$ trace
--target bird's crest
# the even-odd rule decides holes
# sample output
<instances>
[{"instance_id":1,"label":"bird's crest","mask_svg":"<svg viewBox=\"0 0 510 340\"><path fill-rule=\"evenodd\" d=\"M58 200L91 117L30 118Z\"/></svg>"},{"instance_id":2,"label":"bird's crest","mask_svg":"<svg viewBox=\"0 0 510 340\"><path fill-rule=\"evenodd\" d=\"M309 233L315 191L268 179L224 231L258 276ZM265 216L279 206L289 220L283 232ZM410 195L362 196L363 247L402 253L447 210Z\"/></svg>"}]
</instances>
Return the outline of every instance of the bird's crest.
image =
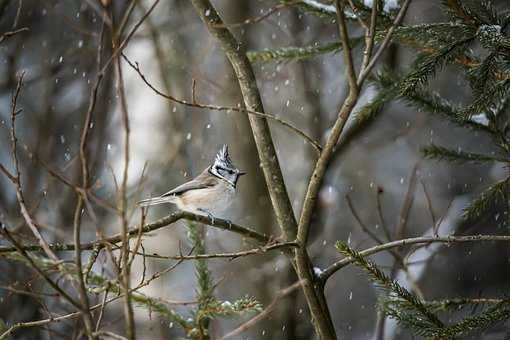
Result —
<instances>
[{"instance_id":1,"label":"bird's crest","mask_svg":"<svg viewBox=\"0 0 510 340\"><path fill-rule=\"evenodd\" d=\"M235 167L233 164L228 152L228 147L225 143L217 154L215 158L215 163L217 164L221 164L226 167L229 168L235 169Z\"/></svg>"}]
</instances>

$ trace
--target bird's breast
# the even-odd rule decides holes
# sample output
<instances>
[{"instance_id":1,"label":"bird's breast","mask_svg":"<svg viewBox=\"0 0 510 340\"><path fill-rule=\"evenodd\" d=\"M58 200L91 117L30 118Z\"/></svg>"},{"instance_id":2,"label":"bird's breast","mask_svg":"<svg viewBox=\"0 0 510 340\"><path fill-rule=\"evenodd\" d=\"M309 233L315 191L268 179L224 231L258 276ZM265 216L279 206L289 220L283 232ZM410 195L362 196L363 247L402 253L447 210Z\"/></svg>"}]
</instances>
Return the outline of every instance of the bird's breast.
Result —
<instances>
[{"instance_id":1,"label":"bird's breast","mask_svg":"<svg viewBox=\"0 0 510 340\"><path fill-rule=\"evenodd\" d=\"M180 198L182 206L185 210L192 210L203 209L212 213L224 210L231 204L235 195L235 188L229 184L221 181L213 186L206 188L190 190L182 194Z\"/></svg>"}]
</instances>

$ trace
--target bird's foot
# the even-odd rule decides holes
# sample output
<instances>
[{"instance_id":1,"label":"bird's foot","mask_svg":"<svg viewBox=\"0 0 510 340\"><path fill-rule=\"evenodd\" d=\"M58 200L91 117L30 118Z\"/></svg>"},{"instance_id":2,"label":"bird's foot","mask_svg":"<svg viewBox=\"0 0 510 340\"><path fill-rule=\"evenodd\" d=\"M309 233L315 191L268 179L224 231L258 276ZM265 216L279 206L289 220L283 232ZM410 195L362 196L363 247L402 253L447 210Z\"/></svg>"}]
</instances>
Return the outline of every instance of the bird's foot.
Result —
<instances>
[{"instance_id":1,"label":"bird's foot","mask_svg":"<svg viewBox=\"0 0 510 340\"><path fill-rule=\"evenodd\" d=\"M211 224L215 225L215 218L213 214L209 211L208 210L199 208L198 210L206 214L209 218L211 220Z\"/></svg>"},{"instance_id":2,"label":"bird's foot","mask_svg":"<svg viewBox=\"0 0 510 340\"><path fill-rule=\"evenodd\" d=\"M231 228L232 230L232 224L231 220L227 219L225 219L225 221L228 226L229 231Z\"/></svg>"},{"instance_id":3,"label":"bird's foot","mask_svg":"<svg viewBox=\"0 0 510 340\"><path fill-rule=\"evenodd\" d=\"M284 241L284 239L283 235L275 236L277 235L270 235L267 244L267 246L270 246Z\"/></svg>"}]
</instances>

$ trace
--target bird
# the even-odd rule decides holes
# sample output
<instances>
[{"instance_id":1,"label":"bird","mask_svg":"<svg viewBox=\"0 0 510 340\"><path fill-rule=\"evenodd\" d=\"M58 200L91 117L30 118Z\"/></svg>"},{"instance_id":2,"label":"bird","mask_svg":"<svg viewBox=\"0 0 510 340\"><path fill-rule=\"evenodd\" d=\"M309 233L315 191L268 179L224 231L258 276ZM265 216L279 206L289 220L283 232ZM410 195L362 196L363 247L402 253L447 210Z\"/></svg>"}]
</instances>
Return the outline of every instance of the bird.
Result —
<instances>
[{"instance_id":1,"label":"bird","mask_svg":"<svg viewBox=\"0 0 510 340\"><path fill-rule=\"evenodd\" d=\"M207 215L213 222L216 215L227 209L234 199L238 180L241 176L246 174L246 172L239 170L233 163L229 155L228 147L225 143L215 156L213 163L206 168L197 176L193 179L157 197L153 197L136 202L139 206L144 207L167 203L171 203L176 205L178 209L200 215Z\"/></svg>"}]
</instances>

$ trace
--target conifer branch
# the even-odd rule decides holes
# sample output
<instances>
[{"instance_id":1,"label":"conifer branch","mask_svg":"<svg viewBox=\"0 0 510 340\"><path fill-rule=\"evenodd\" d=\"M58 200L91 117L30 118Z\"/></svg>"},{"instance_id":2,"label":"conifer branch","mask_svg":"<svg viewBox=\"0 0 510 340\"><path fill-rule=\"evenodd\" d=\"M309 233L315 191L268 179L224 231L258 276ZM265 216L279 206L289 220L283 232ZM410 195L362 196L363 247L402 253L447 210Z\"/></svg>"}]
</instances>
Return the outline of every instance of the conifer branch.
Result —
<instances>
[{"instance_id":1,"label":"conifer branch","mask_svg":"<svg viewBox=\"0 0 510 340\"><path fill-rule=\"evenodd\" d=\"M464 336L474 331L482 331L497 323L510 319L510 301L503 301L490 308L478 315L468 317L453 325L438 329L434 334L435 337L439 339L452 339L460 336Z\"/></svg>"},{"instance_id":2,"label":"conifer branch","mask_svg":"<svg viewBox=\"0 0 510 340\"><path fill-rule=\"evenodd\" d=\"M267 120L250 114L249 119L265 179L278 224L286 241L294 241L298 232L298 226L287 191ZM209 31L221 45L227 57L235 72L246 107L250 110L260 112L264 111L263 105L252 66L242 46L228 29L222 28L223 22L217 11L209 0L191 0L192 4ZM311 262L304 244L300 244L292 262L296 269L299 278L304 281L303 290L312 318L315 330L320 338L329 339L336 339L334 326L325 300L322 288L313 284L314 279L310 270Z\"/></svg>"},{"instance_id":3,"label":"conifer branch","mask_svg":"<svg viewBox=\"0 0 510 340\"><path fill-rule=\"evenodd\" d=\"M411 67L412 71L402 80L401 89L402 94L406 94L414 91L416 87L426 82L430 77L434 75L437 70L453 62L466 51L469 45L473 40L475 36L468 36L460 40L447 45L431 53L423 53L419 56Z\"/></svg>"},{"instance_id":4,"label":"conifer branch","mask_svg":"<svg viewBox=\"0 0 510 340\"><path fill-rule=\"evenodd\" d=\"M366 257L369 256L398 247L402 247L415 244L422 244L443 243L450 244L472 242L491 242L495 241L504 242L510 242L510 236L504 235L483 235L460 236L451 235L443 236L430 236L407 238L393 241L371 247L358 252L360 256ZM355 262L355 259L351 257L347 257L335 262L323 270L318 279L324 284L335 272Z\"/></svg>"},{"instance_id":5,"label":"conifer branch","mask_svg":"<svg viewBox=\"0 0 510 340\"><path fill-rule=\"evenodd\" d=\"M444 160L457 163L472 163L501 162L508 163L510 162L510 158L508 158L503 156L473 153L471 152L466 152L459 149L458 150L454 150L432 144L421 149L424 156L431 159Z\"/></svg>"},{"instance_id":6,"label":"conifer branch","mask_svg":"<svg viewBox=\"0 0 510 340\"><path fill-rule=\"evenodd\" d=\"M208 337L209 329L209 323L211 315L204 315L204 311L208 309L210 302L214 300L213 292L214 286L211 275L206 262L204 259L198 259L194 262L195 266L195 274L198 286L197 297L198 304L197 309L194 313L195 317L194 323L199 333L204 337ZM196 255L201 255L205 254L205 242L202 236L198 230L199 226L191 222L187 223L188 232L188 236L191 242Z\"/></svg>"},{"instance_id":7,"label":"conifer branch","mask_svg":"<svg viewBox=\"0 0 510 340\"><path fill-rule=\"evenodd\" d=\"M498 182L487 189L483 192L464 209L463 215L466 220L472 222L484 217L488 217L489 212L496 215L490 220L499 225L508 225L510 218L509 214L510 186L510 177Z\"/></svg>"},{"instance_id":8,"label":"conifer branch","mask_svg":"<svg viewBox=\"0 0 510 340\"><path fill-rule=\"evenodd\" d=\"M293 46L272 49L270 48L258 51L248 51L247 54L248 59L253 63L270 62L286 62L288 61L305 59L319 56L324 54L335 53L341 50L341 43L337 42L330 42L332 43L317 44L300 47L291 47ZM361 39L352 39L351 45L354 46L358 45Z\"/></svg>"},{"instance_id":9,"label":"conifer branch","mask_svg":"<svg viewBox=\"0 0 510 340\"><path fill-rule=\"evenodd\" d=\"M413 311L420 315L425 319L416 318L415 322L424 324L432 328L442 328L444 325L427 307L420 299L396 282L390 278L376 266L373 262L368 260L358 252L349 247L348 245L342 242L336 242L336 249L345 256L351 257L356 265L364 269L369 275L371 279L381 287L389 291L388 300L384 303L396 308L386 314L399 318L401 313L405 312Z\"/></svg>"}]
</instances>

